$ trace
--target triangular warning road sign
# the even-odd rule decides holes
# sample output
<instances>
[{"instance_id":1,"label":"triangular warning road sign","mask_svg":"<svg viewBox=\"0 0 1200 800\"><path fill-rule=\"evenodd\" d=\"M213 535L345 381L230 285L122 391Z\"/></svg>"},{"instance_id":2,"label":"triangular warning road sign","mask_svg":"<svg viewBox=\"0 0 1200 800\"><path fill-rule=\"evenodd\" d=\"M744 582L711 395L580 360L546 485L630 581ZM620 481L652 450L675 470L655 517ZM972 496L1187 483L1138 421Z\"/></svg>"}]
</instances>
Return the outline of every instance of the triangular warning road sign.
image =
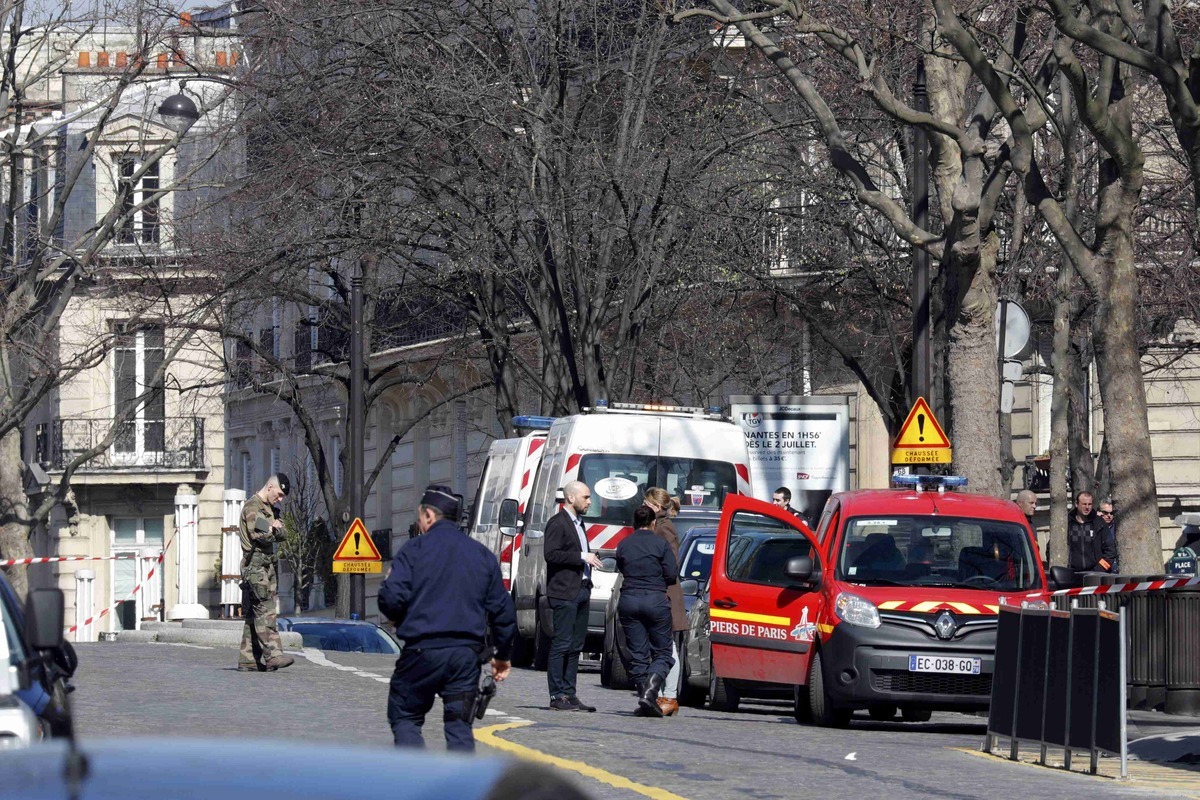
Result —
<instances>
[{"instance_id":1,"label":"triangular warning road sign","mask_svg":"<svg viewBox=\"0 0 1200 800\"><path fill-rule=\"evenodd\" d=\"M932 412L925 399L921 396L915 403L902 426L893 446L896 450L909 449L931 449L950 448L951 444Z\"/></svg>"},{"instance_id":2,"label":"triangular warning road sign","mask_svg":"<svg viewBox=\"0 0 1200 800\"><path fill-rule=\"evenodd\" d=\"M361 519L356 518L341 541L333 557L333 561L381 561L381 556L364 524Z\"/></svg>"}]
</instances>

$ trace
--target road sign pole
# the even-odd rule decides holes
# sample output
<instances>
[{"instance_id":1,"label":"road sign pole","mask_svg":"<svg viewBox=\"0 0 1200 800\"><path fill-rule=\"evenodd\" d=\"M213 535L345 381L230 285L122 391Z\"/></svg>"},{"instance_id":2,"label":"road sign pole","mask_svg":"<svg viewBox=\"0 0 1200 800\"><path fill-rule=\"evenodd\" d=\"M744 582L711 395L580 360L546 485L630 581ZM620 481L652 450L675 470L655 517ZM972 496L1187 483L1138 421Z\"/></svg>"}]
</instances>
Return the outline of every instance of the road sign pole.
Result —
<instances>
[{"instance_id":1,"label":"road sign pole","mask_svg":"<svg viewBox=\"0 0 1200 800\"><path fill-rule=\"evenodd\" d=\"M349 492L350 515L357 520L363 517L363 499L362 495L364 448L364 382L362 270L361 263L351 279L351 324L349 402L349 445L350 449ZM365 574L350 574L350 609L351 618L365 619Z\"/></svg>"}]
</instances>

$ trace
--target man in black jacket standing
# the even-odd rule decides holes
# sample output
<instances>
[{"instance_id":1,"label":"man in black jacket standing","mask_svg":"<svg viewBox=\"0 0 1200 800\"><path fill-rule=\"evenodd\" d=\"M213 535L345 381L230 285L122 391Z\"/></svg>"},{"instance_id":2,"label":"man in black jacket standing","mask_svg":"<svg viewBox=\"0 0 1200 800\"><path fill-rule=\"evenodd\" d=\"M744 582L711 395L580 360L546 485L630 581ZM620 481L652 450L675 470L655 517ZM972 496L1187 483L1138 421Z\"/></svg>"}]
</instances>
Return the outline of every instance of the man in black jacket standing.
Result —
<instances>
[{"instance_id":1,"label":"man in black jacket standing","mask_svg":"<svg viewBox=\"0 0 1200 800\"><path fill-rule=\"evenodd\" d=\"M576 680L579 658L586 641L591 586L591 570L602 566L600 559L589 551L586 535L580 516L590 507L591 493L586 484L573 480L563 487L565 502L563 509L550 519L545 530L544 555L547 565L546 591L552 615L554 634L550 647L547 670L551 709L565 711L595 711L594 707L582 703L577 696Z\"/></svg>"},{"instance_id":2,"label":"man in black jacket standing","mask_svg":"<svg viewBox=\"0 0 1200 800\"><path fill-rule=\"evenodd\" d=\"M1093 509L1094 499L1091 493L1084 491L1076 495L1074 512L1070 517L1068 527L1068 567L1077 572L1111 572L1115 558L1115 542L1111 546L1108 539L1104 534L1105 523L1097 517Z\"/></svg>"},{"instance_id":3,"label":"man in black jacket standing","mask_svg":"<svg viewBox=\"0 0 1200 800\"><path fill-rule=\"evenodd\" d=\"M390 683L388 717L397 747L424 747L421 727L438 694L443 700L446 749L473 752L476 745L471 731L482 666L489 652L486 643L490 627L495 648L491 663L495 681L504 681L510 669L510 655L516 632L515 612L510 594L504 590L498 560L486 547L470 538L450 520L458 518L458 501L447 486L430 485L422 496L418 510L419 538L411 538L394 556L390 573L381 586L378 599L381 612L394 622L404 645Z\"/></svg>"}]
</instances>

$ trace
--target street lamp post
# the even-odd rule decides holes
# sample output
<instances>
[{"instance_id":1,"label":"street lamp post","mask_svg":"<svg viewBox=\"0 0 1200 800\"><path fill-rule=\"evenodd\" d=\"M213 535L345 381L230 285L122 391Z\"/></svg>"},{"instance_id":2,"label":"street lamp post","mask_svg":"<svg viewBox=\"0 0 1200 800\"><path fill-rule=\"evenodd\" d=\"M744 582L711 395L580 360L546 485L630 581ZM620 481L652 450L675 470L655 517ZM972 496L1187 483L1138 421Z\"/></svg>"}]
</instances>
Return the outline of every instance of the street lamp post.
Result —
<instances>
[{"instance_id":1,"label":"street lamp post","mask_svg":"<svg viewBox=\"0 0 1200 800\"><path fill-rule=\"evenodd\" d=\"M349 445L350 449L349 490L350 516L355 519L361 519L364 514L363 502L364 428L364 382L362 264L360 260L351 279L350 311L351 320L349 403ZM350 609L351 618L365 619L365 574L350 574Z\"/></svg>"},{"instance_id":2,"label":"street lamp post","mask_svg":"<svg viewBox=\"0 0 1200 800\"><path fill-rule=\"evenodd\" d=\"M911 362L911 382L913 403L919 397L924 397L932 403L934 399L929 397L931 383L930 280L928 251L914 244L912 287L913 309L913 352ZM912 190L913 220L918 229L928 229L929 195L928 181L929 163L927 134L923 127L918 125L914 127L913 144L913 183ZM929 112L925 67L923 58L918 60L913 91L915 109L921 113Z\"/></svg>"}]
</instances>

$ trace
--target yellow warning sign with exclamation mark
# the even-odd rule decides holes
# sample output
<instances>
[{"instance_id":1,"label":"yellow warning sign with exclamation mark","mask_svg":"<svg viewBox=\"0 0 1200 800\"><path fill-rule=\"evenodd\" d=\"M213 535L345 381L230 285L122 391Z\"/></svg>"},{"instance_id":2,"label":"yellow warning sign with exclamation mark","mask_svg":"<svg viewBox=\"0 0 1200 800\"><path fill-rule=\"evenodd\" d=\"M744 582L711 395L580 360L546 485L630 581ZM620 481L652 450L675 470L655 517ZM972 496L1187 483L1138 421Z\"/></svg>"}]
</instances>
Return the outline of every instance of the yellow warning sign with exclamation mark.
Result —
<instances>
[{"instance_id":1,"label":"yellow warning sign with exclamation mark","mask_svg":"<svg viewBox=\"0 0 1200 800\"><path fill-rule=\"evenodd\" d=\"M893 464L951 463L952 453L950 442L923 396L917 399L904 422L894 443L891 460Z\"/></svg>"},{"instance_id":2,"label":"yellow warning sign with exclamation mark","mask_svg":"<svg viewBox=\"0 0 1200 800\"><path fill-rule=\"evenodd\" d=\"M332 572L337 573L382 573L381 555L361 519L356 518L341 541L333 557Z\"/></svg>"}]
</instances>

